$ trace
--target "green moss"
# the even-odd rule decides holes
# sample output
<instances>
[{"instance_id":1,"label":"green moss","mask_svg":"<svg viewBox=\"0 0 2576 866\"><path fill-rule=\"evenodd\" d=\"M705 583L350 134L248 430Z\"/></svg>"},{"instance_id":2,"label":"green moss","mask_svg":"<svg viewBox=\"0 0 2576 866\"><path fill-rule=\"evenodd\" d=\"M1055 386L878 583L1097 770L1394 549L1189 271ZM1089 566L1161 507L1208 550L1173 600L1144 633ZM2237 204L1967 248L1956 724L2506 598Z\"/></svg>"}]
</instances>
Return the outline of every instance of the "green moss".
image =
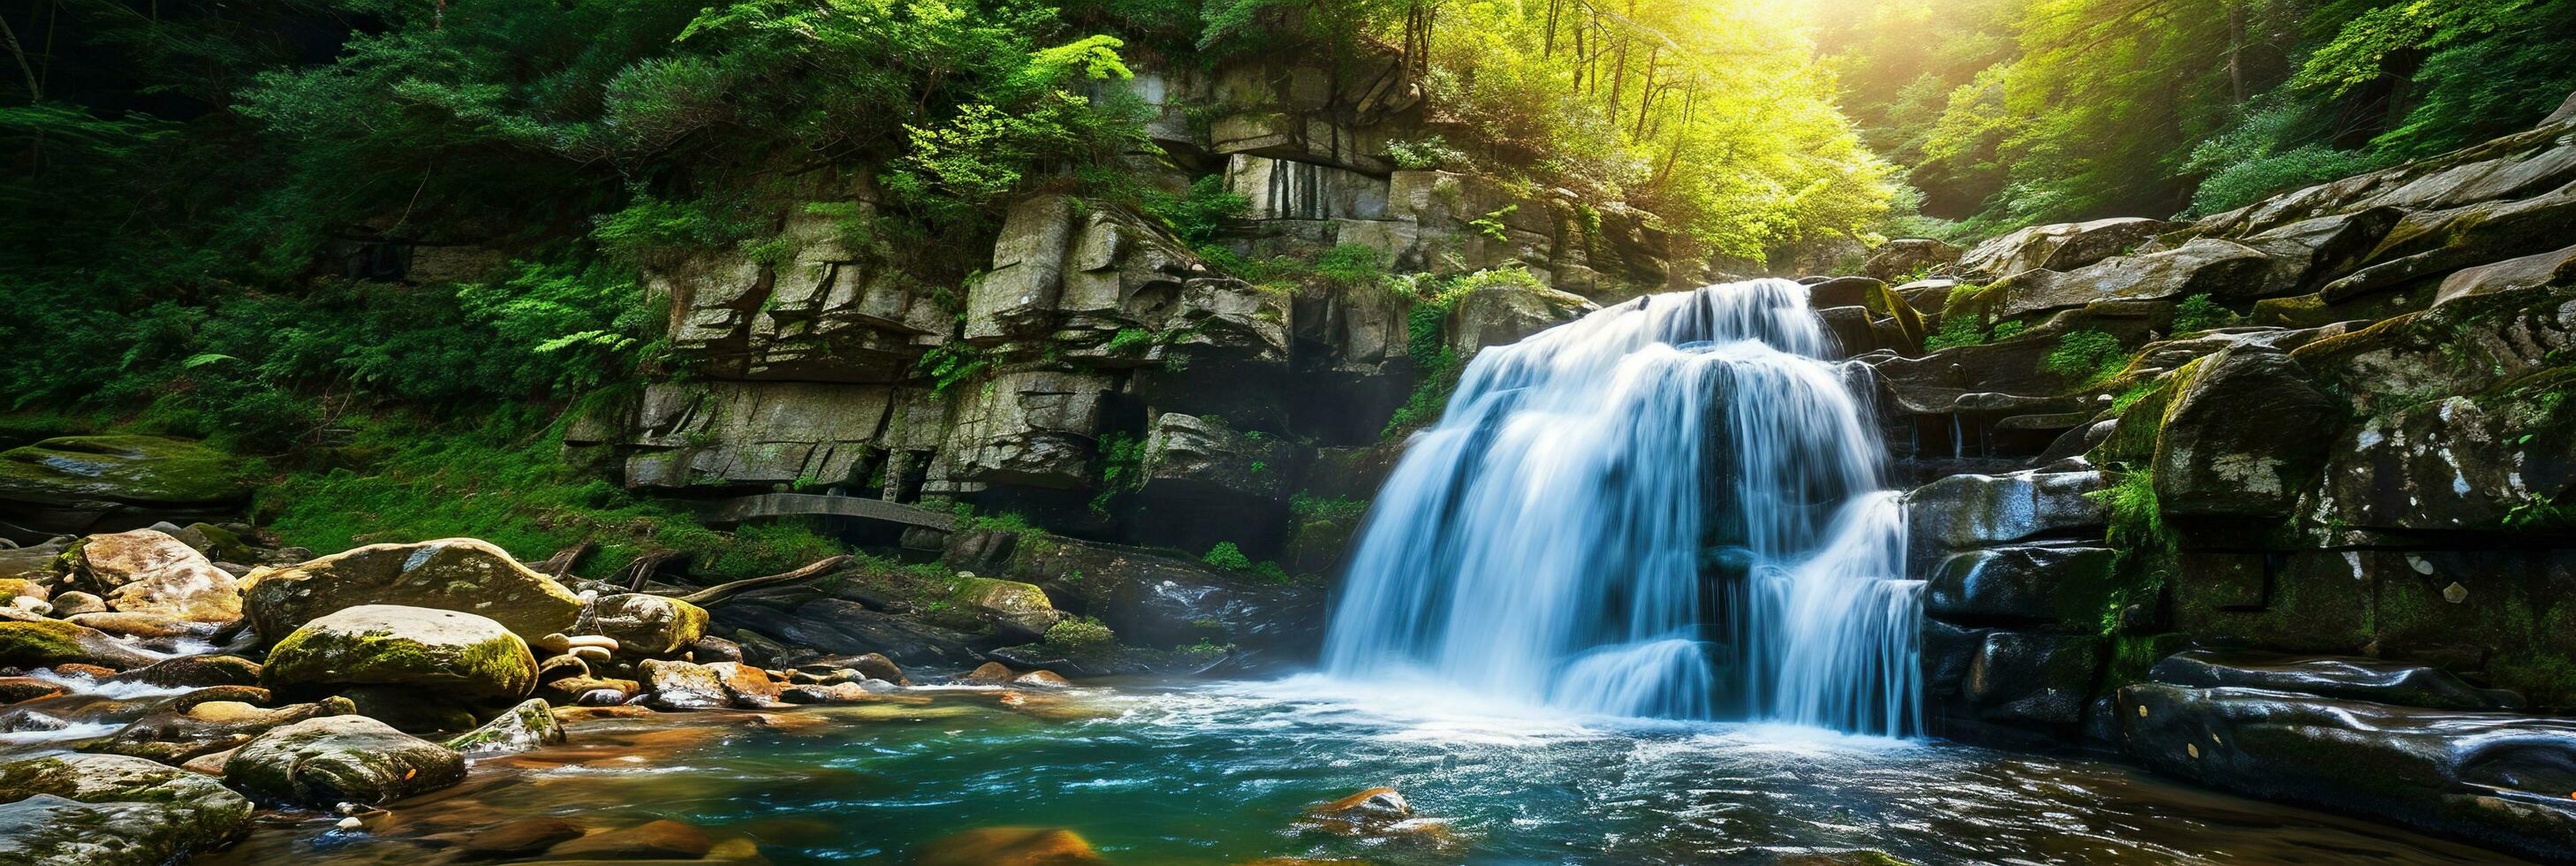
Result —
<instances>
[{"instance_id":1,"label":"green moss","mask_svg":"<svg viewBox=\"0 0 2576 866\"><path fill-rule=\"evenodd\" d=\"M2065 332L2060 335L2058 345L2046 358L2044 365L2047 370L2089 384L2108 380L2123 370L2128 364L2128 355L2118 338L2104 331L2088 328Z\"/></svg>"},{"instance_id":2,"label":"green moss","mask_svg":"<svg viewBox=\"0 0 2576 866\"><path fill-rule=\"evenodd\" d=\"M78 637L80 627L72 623L55 620L0 621L0 666L19 667L48 667L56 664L85 661L90 655L82 650Z\"/></svg>"},{"instance_id":3,"label":"green moss","mask_svg":"<svg viewBox=\"0 0 2576 866\"><path fill-rule=\"evenodd\" d=\"M1050 648L1071 656L1098 656L1112 652L1118 647L1115 633L1096 617L1075 617L1058 622L1045 633L1044 642Z\"/></svg>"},{"instance_id":4,"label":"green moss","mask_svg":"<svg viewBox=\"0 0 2576 866\"><path fill-rule=\"evenodd\" d=\"M525 643L510 634L466 644L428 644L392 632L352 633L308 626L292 633L272 649L262 673L264 681L279 686L323 684L379 684L453 687L459 695L478 697L519 697L535 687L536 661Z\"/></svg>"},{"instance_id":5,"label":"green moss","mask_svg":"<svg viewBox=\"0 0 2576 866\"><path fill-rule=\"evenodd\" d=\"M1234 542L1219 542L1202 558L1205 563L1213 567L1229 571L1245 571L1253 568L1253 563L1239 548Z\"/></svg>"}]
</instances>

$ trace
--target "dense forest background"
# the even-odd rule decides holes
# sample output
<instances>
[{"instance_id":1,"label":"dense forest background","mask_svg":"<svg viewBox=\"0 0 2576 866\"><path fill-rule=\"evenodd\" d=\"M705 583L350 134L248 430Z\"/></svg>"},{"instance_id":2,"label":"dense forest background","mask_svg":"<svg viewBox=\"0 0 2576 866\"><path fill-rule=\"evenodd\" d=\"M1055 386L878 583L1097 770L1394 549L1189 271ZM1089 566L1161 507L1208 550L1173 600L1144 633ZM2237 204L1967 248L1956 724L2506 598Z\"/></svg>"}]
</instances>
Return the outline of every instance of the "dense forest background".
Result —
<instances>
[{"instance_id":1,"label":"dense forest background","mask_svg":"<svg viewBox=\"0 0 2576 866\"><path fill-rule=\"evenodd\" d=\"M639 285L643 268L693 250L730 248L781 261L795 251L765 206L827 167L872 171L888 201L843 231L929 287L956 286L987 263L1002 207L1031 192L1060 190L1134 207L1196 243L1217 233L1242 201L1206 183L1179 191L1141 182L1135 165L1155 158L1135 96L1118 86L1140 68L1205 69L1279 50L1334 59L1398 51L1453 137L1398 143L1398 162L1466 170L1657 213L1695 254L1772 270L1816 262L1820 251L1917 234L1965 241L2037 222L2224 212L2267 194L2453 148L2537 121L2576 87L2576 0L1815 0L1507 0L1060 0L754 0L706 5L628 0L32 0L0 10L0 266L3 445L64 432L119 429L207 438L278 474L267 516L326 545L360 536L359 519L435 533L498 534L501 515L540 516L512 548L559 542L560 514L621 523L674 546L690 528L554 460L544 432L572 407L653 377L686 376L658 348L666 312ZM414 248L506 250L507 278L470 284L371 282L365 252L388 239ZM808 555L814 539L787 537L725 570L747 572Z\"/></svg>"}]
</instances>

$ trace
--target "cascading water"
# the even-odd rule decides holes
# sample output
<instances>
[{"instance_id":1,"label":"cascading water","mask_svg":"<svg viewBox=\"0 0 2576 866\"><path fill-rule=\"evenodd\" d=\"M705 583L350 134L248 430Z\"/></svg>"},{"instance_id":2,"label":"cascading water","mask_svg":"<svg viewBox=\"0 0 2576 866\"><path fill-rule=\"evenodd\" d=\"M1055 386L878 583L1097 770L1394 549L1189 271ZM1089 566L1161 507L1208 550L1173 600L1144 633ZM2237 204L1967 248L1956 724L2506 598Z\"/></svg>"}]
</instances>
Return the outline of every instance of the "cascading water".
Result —
<instances>
[{"instance_id":1,"label":"cascading water","mask_svg":"<svg viewBox=\"0 0 2576 866\"><path fill-rule=\"evenodd\" d=\"M1737 718L1790 722L1895 737L1918 732L1920 581L1903 580L1904 512L1883 484L1881 444L1800 284L1761 279L1640 298L1475 357L1438 425L1417 434L1373 506L1336 605L1324 652L1327 671L1351 679L1424 674L1500 698L1590 713L1694 719Z\"/></svg>"}]
</instances>

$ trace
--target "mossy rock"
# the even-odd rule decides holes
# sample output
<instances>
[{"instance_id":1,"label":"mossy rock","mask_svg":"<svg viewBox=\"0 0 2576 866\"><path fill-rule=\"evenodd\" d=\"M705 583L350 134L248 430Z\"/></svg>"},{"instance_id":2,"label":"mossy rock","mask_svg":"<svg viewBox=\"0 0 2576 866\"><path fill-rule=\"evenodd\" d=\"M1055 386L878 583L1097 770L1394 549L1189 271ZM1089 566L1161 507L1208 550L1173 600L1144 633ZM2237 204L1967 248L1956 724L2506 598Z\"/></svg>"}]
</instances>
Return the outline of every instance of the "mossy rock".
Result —
<instances>
[{"instance_id":1,"label":"mossy rock","mask_svg":"<svg viewBox=\"0 0 2576 866\"><path fill-rule=\"evenodd\" d=\"M225 780L263 802L326 807L342 802L378 804L456 784L464 778L466 767L462 756L446 747L403 733L365 716L346 715L311 719L270 730L239 749L223 765Z\"/></svg>"},{"instance_id":2,"label":"mossy rock","mask_svg":"<svg viewBox=\"0 0 2576 866\"><path fill-rule=\"evenodd\" d=\"M139 668L154 663L159 657L142 652L97 630L60 620L34 620L30 621L0 621L0 666L29 668L48 667L69 663L88 664L121 669Z\"/></svg>"},{"instance_id":3,"label":"mossy rock","mask_svg":"<svg viewBox=\"0 0 2576 866\"><path fill-rule=\"evenodd\" d=\"M416 687L461 700L516 699L527 696L536 685L537 663L525 642L492 619L455 611L387 605L364 605L335 612L304 625L274 646L262 671L262 680L274 689L305 689L357 685L396 685Z\"/></svg>"},{"instance_id":4,"label":"mossy rock","mask_svg":"<svg viewBox=\"0 0 2576 866\"><path fill-rule=\"evenodd\" d=\"M474 538L453 538L418 543L371 545L285 567L254 571L245 590L244 611L262 638L275 642L318 617L358 605L386 604L457 611L488 617L529 641L574 627L582 602L554 579L528 568L497 546Z\"/></svg>"},{"instance_id":5,"label":"mossy rock","mask_svg":"<svg viewBox=\"0 0 2576 866\"><path fill-rule=\"evenodd\" d=\"M194 852L219 848L243 837L252 826L253 803L210 778L136 757L76 754L0 764L0 790L20 800L0 806L0 862L58 864L155 864L184 861Z\"/></svg>"},{"instance_id":6,"label":"mossy rock","mask_svg":"<svg viewBox=\"0 0 2576 866\"><path fill-rule=\"evenodd\" d=\"M592 609L592 624L597 633L616 639L620 654L648 657L668 657L686 649L705 635L710 619L708 611L687 601L648 593L627 593L600 597Z\"/></svg>"},{"instance_id":7,"label":"mossy rock","mask_svg":"<svg viewBox=\"0 0 2576 866\"><path fill-rule=\"evenodd\" d=\"M514 707L482 726L445 742L446 747L467 754L503 754L525 751L563 742L566 734L544 699L532 699Z\"/></svg>"},{"instance_id":8,"label":"mossy rock","mask_svg":"<svg viewBox=\"0 0 2576 866\"><path fill-rule=\"evenodd\" d=\"M250 488L242 458L188 440L142 435L96 435L53 438L0 453L0 498L58 507L93 508L133 503L192 505L233 502L247 498Z\"/></svg>"},{"instance_id":9,"label":"mossy rock","mask_svg":"<svg viewBox=\"0 0 2576 866\"><path fill-rule=\"evenodd\" d=\"M959 577L952 586L949 601L960 608L970 610L1001 631L1030 639L1040 638L1066 615L1054 607L1043 589L1030 583L979 577Z\"/></svg>"}]
</instances>

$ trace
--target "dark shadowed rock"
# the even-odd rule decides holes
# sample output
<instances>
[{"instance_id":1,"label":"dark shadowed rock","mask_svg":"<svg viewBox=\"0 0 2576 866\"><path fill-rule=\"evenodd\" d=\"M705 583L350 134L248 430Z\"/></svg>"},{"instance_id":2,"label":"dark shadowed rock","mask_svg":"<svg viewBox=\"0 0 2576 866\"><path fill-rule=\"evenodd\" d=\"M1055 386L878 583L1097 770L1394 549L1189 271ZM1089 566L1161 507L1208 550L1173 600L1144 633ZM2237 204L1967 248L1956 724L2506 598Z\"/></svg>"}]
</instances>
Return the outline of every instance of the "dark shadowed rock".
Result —
<instances>
[{"instance_id":1,"label":"dark shadowed rock","mask_svg":"<svg viewBox=\"0 0 2576 866\"><path fill-rule=\"evenodd\" d=\"M2093 635L2062 635L1996 631L1987 634L1963 681L1962 694L1985 720L2029 726L2070 726L2080 721L2088 693L2098 670L2101 639Z\"/></svg>"},{"instance_id":2,"label":"dark shadowed rock","mask_svg":"<svg viewBox=\"0 0 2576 866\"><path fill-rule=\"evenodd\" d=\"M2322 467L2328 442L2347 413L2344 404L2319 390L2305 369L2284 352L2255 345L2238 345L2198 361L2163 416L2155 452L2153 481L2159 504L2169 514L2271 516L2289 511Z\"/></svg>"},{"instance_id":3,"label":"dark shadowed rock","mask_svg":"<svg viewBox=\"0 0 2576 866\"><path fill-rule=\"evenodd\" d=\"M2338 656L2306 656L2243 650L2194 650L2176 654L2157 663L2148 674L2156 681L2195 688L2231 686L2306 693L2319 696L2437 709L2496 710L2520 708L2521 700L2510 691L2477 688L2438 668L2360 657Z\"/></svg>"},{"instance_id":4,"label":"dark shadowed rock","mask_svg":"<svg viewBox=\"0 0 2576 866\"><path fill-rule=\"evenodd\" d=\"M1974 623L2038 623L2064 630L2096 631L2113 588L2112 573L2118 553L2108 548L2017 545L1968 551L1949 556L1927 582L1926 613L1954 621Z\"/></svg>"},{"instance_id":5,"label":"dark shadowed rock","mask_svg":"<svg viewBox=\"0 0 2576 866\"><path fill-rule=\"evenodd\" d=\"M253 803L208 777L138 758L112 755L66 755L0 764L0 791L18 800L0 806L0 862L49 866L147 866L185 861L191 854L220 848L244 837L252 826Z\"/></svg>"},{"instance_id":6,"label":"dark shadowed rock","mask_svg":"<svg viewBox=\"0 0 2576 866\"><path fill-rule=\"evenodd\" d=\"M224 765L225 780L265 802L325 807L341 802L379 804L452 785L464 779L465 763L457 753L437 744L411 736L365 716L344 715L306 720L270 730L238 749Z\"/></svg>"}]
</instances>

